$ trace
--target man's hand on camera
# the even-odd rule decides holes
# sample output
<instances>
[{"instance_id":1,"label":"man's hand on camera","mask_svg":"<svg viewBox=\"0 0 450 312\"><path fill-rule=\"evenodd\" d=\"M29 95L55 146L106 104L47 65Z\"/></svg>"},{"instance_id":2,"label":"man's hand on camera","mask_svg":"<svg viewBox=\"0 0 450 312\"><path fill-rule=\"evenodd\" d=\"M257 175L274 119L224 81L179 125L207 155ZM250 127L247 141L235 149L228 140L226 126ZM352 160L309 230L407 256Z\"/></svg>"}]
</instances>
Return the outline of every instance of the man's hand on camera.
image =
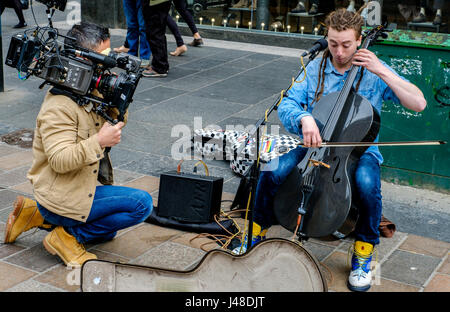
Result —
<instances>
[{"instance_id":1,"label":"man's hand on camera","mask_svg":"<svg viewBox=\"0 0 450 312\"><path fill-rule=\"evenodd\" d=\"M100 130L97 135L97 139L101 147L102 148L115 146L116 144L120 143L121 139L121 130L124 125L126 125L122 122L119 122L115 125L111 125L111 124L107 122L106 121Z\"/></svg>"}]
</instances>

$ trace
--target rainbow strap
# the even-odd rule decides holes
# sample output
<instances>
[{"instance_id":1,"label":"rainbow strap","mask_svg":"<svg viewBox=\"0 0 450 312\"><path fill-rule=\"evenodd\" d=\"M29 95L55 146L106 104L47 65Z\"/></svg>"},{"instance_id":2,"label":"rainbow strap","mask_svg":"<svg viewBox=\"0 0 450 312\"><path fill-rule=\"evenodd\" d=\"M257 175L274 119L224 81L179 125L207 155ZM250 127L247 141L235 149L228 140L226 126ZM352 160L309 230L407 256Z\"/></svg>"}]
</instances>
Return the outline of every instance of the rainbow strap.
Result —
<instances>
[{"instance_id":1,"label":"rainbow strap","mask_svg":"<svg viewBox=\"0 0 450 312\"><path fill-rule=\"evenodd\" d=\"M263 146L262 146L261 150L263 153L267 153L271 152L272 149L276 142L276 139L267 139L267 140L263 142Z\"/></svg>"}]
</instances>

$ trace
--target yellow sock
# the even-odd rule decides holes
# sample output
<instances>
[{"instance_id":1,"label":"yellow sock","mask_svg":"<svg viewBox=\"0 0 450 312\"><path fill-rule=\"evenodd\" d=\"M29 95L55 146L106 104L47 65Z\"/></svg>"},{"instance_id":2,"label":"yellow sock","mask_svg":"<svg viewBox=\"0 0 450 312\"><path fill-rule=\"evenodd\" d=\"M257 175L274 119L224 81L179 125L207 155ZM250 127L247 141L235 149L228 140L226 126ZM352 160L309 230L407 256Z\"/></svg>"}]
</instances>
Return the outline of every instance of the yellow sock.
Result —
<instances>
[{"instance_id":1,"label":"yellow sock","mask_svg":"<svg viewBox=\"0 0 450 312\"><path fill-rule=\"evenodd\" d=\"M356 241L355 243L354 250L359 254L363 256L367 256L371 254L373 250L373 245L369 243L361 241Z\"/></svg>"},{"instance_id":2,"label":"yellow sock","mask_svg":"<svg viewBox=\"0 0 450 312\"><path fill-rule=\"evenodd\" d=\"M253 223L252 235L253 237L260 236L265 236L265 233L266 235L268 229L266 229L262 230L261 226L254 222Z\"/></svg>"}]
</instances>

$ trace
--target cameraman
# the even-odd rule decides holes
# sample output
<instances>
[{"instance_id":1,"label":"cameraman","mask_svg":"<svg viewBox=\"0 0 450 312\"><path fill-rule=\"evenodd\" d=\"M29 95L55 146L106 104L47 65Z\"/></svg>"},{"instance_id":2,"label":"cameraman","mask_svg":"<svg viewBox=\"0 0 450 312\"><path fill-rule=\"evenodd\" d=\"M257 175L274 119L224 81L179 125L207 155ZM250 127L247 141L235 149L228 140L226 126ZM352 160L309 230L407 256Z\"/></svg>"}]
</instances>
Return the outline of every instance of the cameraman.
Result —
<instances>
[{"instance_id":1,"label":"cameraman","mask_svg":"<svg viewBox=\"0 0 450 312\"><path fill-rule=\"evenodd\" d=\"M117 231L143 222L152 212L152 198L146 191L119 186L113 186L113 174L109 154L105 152L105 148L114 146L121 141L121 129L125 124L120 122L113 126L96 114L91 106L81 106L68 97L61 95L52 95L51 90L47 94L37 117L33 148L33 163L28 175L34 189L34 195L37 201L19 196L14 203L14 208L9 216L5 233L5 243L13 243L20 234L32 228L39 227L51 231L44 239L43 244L47 251L60 257L66 265L82 265L86 260L98 258L94 254L87 252L82 244L90 242L96 243L113 239ZM101 53L107 53L110 49L110 37L108 28L82 22L73 26L67 35L76 39L74 44ZM114 112L109 112L110 116L115 119ZM98 91L94 90L93 94L100 96ZM102 185L97 186L97 179Z\"/></svg>"}]
</instances>

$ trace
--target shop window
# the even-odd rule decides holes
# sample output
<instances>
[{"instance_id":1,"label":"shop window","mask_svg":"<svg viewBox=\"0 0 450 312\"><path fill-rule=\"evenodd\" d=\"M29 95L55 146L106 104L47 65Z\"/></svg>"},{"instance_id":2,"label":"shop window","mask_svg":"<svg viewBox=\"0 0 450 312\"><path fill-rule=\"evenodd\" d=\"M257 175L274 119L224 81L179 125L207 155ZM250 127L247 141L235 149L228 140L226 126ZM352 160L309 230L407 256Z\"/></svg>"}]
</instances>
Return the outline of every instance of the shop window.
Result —
<instances>
[{"instance_id":1,"label":"shop window","mask_svg":"<svg viewBox=\"0 0 450 312\"><path fill-rule=\"evenodd\" d=\"M448 33L449 0L416 0L398 1L376 0L249 0L177 0L186 1L188 9L194 18L195 23L204 27L223 27L229 30L263 31L268 32L282 32L302 35L323 35L324 31L323 23L327 14L336 9L342 7L352 10L358 10L369 1L368 9L361 11L368 27L378 23L387 23L392 29L413 30L427 32L433 32ZM179 24L185 22L179 13L173 7L171 15ZM424 17L420 18L422 12Z\"/></svg>"}]
</instances>

